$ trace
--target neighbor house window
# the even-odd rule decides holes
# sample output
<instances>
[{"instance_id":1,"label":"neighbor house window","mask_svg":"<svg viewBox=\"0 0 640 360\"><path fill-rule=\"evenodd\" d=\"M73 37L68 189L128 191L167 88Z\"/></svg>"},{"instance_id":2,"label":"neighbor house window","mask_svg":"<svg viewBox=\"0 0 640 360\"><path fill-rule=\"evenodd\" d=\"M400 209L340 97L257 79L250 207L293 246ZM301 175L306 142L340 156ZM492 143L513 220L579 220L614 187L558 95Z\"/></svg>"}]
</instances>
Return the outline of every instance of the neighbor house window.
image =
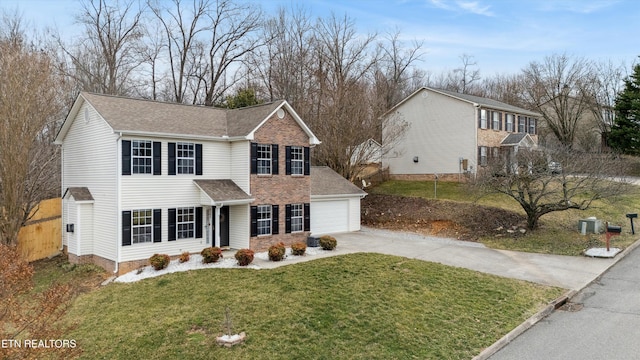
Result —
<instances>
[{"instance_id":1,"label":"neighbor house window","mask_svg":"<svg viewBox=\"0 0 640 360\"><path fill-rule=\"evenodd\" d=\"M298 232L303 231L303 218L304 220L303 214L304 216L303 209L303 204L291 204L291 232Z\"/></svg>"},{"instance_id":2,"label":"neighbor house window","mask_svg":"<svg viewBox=\"0 0 640 360\"><path fill-rule=\"evenodd\" d=\"M176 156L177 174L193 174L195 166L195 150L194 143L182 143L178 142L180 143L176 143Z\"/></svg>"},{"instance_id":3,"label":"neighbor house window","mask_svg":"<svg viewBox=\"0 0 640 360\"><path fill-rule=\"evenodd\" d=\"M257 235L270 235L271 233L272 213L272 209L271 205L258 205L257 208Z\"/></svg>"},{"instance_id":4,"label":"neighbor house window","mask_svg":"<svg viewBox=\"0 0 640 360\"><path fill-rule=\"evenodd\" d=\"M146 209L142 210L132 210L132 221L131 225L132 235L132 244L152 242L153 238L153 211L150 209Z\"/></svg>"},{"instance_id":5,"label":"neighbor house window","mask_svg":"<svg viewBox=\"0 0 640 360\"><path fill-rule=\"evenodd\" d=\"M483 146L480 146L479 148L478 155L479 159L478 160L480 166L486 166L487 164L487 147Z\"/></svg>"},{"instance_id":6,"label":"neighbor house window","mask_svg":"<svg viewBox=\"0 0 640 360\"><path fill-rule=\"evenodd\" d=\"M176 223L177 239L194 238L195 220L195 208L191 207L186 208L176 208Z\"/></svg>"},{"instance_id":7,"label":"neighbor house window","mask_svg":"<svg viewBox=\"0 0 640 360\"><path fill-rule=\"evenodd\" d=\"M518 131L519 133L523 133L526 132L526 118L522 116L518 116Z\"/></svg>"},{"instance_id":8,"label":"neighbor house window","mask_svg":"<svg viewBox=\"0 0 640 360\"><path fill-rule=\"evenodd\" d=\"M492 114L492 128L495 130L501 130L501 123L502 117L500 112L493 111Z\"/></svg>"},{"instance_id":9,"label":"neighbor house window","mask_svg":"<svg viewBox=\"0 0 640 360\"><path fill-rule=\"evenodd\" d=\"M480 112L480 128L482 129L486 129L487 127L487 111L483 109L481 109Z\"/></svg>"},{"instance_id":10,"label":"neighbor house window","mask_svg":"<svg viewBox=\"0 0 640 360\"><path fill-rule=\"evenodd\" d=\"M513 120L513 115L511 114L506 114L506 126L505 130L508 132L512 132L514 131Z\"/></svg>"},{"instance_id":11,"label":"neighbor house window","mask_svg":"<svg viewBox=\"0 0 640 360\"><path fill-rule=\"evenodd\" d=\"M132 146L132 174L152 174L152 160L153 162L152 141L135 141L135 140L131 142Z\"/></svg>"},{"instance_id":12,"label":"neighbor house window","mask_svg":"<svg viewBox=\"0 0 640 360\"><path fill-rule=\"evenodd\" d=\"M530 118L529 121L529 134L536 134L536 120L532 118Z\"/></svg>"},{"instance_id":13,"label":"neighbor house window","mask_svg":"<svg viewBox=\"0 0 640 360\"><path fill-rule=\"evenodd\" d=\"M291 165L291 175L303 175L304 165L304 154L303 147L299 146L291 146L290 154L291 158L290 157Z\"/></svg>"},{"instance_id":14,"label":"neighbor house window","mask_svg":"<svg viewBox=\"0 0 640 360\"><path fill-rule=\"evenodd\" d=\"M269 144L257 144L257 174L271 174L271 166L272 146Z\"/></svg>"}]
</instances>

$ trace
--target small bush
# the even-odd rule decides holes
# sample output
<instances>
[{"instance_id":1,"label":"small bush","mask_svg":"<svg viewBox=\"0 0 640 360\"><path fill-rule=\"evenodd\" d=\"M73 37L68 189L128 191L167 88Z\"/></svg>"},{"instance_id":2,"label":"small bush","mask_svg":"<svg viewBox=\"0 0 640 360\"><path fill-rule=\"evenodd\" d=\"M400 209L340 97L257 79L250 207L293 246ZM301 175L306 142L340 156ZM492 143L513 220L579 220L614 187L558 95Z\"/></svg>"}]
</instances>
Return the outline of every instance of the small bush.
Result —
<instances>
[{"instance_id":1,"label":"small bush","mask_svg":"<svg viewBox=\"0 0 640 360\"><path fill-rule=\"evenodd\" d=\"M219 247L210 247L206 248L201 251L201 255L203 259L203 263L213 263L217 262L220 258L223 258L222 251Z\"/></svg>"},{"instance_id":2,"label":"small bush","mask_svg":"<svg viewBox=\"0 0 640 360\"><path fill-rule=\"evenodd\" d=\"M337 245L337 241L334 237L326 235L321 237L320 236L319 243L323 250L334 250Z\"/></svg>"},{"instance_id":3,"label":"small bush","mask_svg":"<svg viewBox=\"0 0 640 360\"><path fill-rule=\"evenodd\" d=\"M190 256L189 252L184 252L180 255L179 260L179 262L182 263L188 262L190 260Z\"/></svg>"},{"instance_id":4,"label":"small bush","mask_svg":"<svg viewBox=\"0 0 640 360\"><path fill-rule=\"evenodd\" d=\"M170 262L170 258L168 255L164 254L155 254L150 257L149 261L152 267L156 270L161 270L167 267Z\"/></svg>"},{"instance_id":5,"label":"small bush","mask_svg":"<svg viewBox=\"0 0 640 360\"><path fill-rule=\"evenodd\" d=\"M238 265L242 266L246 266L250 264L254 259L254 251L250 249L241 249L237 251L235 255L235 259L238 261Z\"/></svg>"},{"instance_id":6,"label":"small bush","mask_svg":"<svg viewBox=\"0 0 640 360\"><path fill-rule=\"evenodd\" d=\"M292 253L293 255L300 256L304 255L306 251L307 246L306 243L302 242L296 242L291 245Z\"/></svg>"},{"instance_id":7,"label":"small bush","mask_svg":"<svg viewBox=\"0 0 640 360\"><path fill-rule=\"evenodd\" d=\"M268 252L269 259L272 261L279 261L283 260L286 252L286 249L284 243L280 242L276 244L269 247Z\"/></svg>"}]
</instances>

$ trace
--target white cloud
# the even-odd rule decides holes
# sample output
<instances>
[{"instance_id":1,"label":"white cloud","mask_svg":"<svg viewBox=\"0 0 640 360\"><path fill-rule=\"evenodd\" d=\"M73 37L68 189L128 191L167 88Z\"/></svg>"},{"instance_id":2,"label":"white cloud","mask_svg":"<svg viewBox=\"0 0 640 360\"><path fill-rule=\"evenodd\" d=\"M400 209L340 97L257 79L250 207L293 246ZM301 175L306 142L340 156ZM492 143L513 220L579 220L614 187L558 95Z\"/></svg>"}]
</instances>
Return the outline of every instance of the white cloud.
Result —
<instances>
[{"instance_id":1,"label":"white cloud","mask_svg":"<svg viewBox=\"0 0 640 360\"><path fill-rule=\"evenodd\" d=\"M479 15L488 16L494 16L494 13L490 11L490 6L482 6L479 2L475 1L458 1L457 3L458 7L468 12Z\"/></svg>"}]
</instances>

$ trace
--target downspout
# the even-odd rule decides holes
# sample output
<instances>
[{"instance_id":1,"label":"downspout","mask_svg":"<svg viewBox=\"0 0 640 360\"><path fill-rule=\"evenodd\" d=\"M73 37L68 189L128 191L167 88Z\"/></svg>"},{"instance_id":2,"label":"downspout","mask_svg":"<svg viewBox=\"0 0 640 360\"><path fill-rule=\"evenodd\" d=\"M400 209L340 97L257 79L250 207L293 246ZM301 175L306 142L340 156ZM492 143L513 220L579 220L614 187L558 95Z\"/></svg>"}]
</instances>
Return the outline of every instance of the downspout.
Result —
<instances>
[{"instance_id":1,"label":"downspout","mask_svg":"<svg viewBox=\"0 0 640 360\"><path fill-rule=\"evenodd\" d=\"M117 211L116 216L117 222L116 233L117 231L116 252L116 261L115 265L114 274L118 274L119 269L120 255L120 245L122 242L122 231L118 231L122 228L121 203L120 193L121 183L121 174L120 170L122 165L121 163L122 159L121 152L122 151L120 139L122 138L122 132L120 132L116 140L117 158L115 175L116 173L116 195Z\"/></svg>"}]
</instances>

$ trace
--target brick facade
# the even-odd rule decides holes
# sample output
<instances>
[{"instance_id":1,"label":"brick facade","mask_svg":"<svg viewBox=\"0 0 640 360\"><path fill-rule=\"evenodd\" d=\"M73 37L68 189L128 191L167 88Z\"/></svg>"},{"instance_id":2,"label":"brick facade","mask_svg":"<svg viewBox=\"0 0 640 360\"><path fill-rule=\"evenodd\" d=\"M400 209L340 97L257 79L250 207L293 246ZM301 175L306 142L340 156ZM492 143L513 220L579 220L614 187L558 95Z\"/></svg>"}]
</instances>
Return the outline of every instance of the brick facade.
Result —
<instances>
[{"instance_id":1,"label":"brick facade","mask_svg":"<svg viewBox=\"0 0 640 360\"><path fill-rule=\"evenodd\" d=\"M285 170L286 158L285 146L296 146L309 147L309 137L289 113L285 111L285 116L281 119L274 115L265 122L255 133L254 142L262 144L279 144L278 156L279 170L277 175L264 175L250 174L250 181L251 196L256 199L251 205L279 205L279 234L254 237L250 237L250 247L255 251L263 251L275 243L282 242L288 247L293 243L299 241L305 241L310 232L285 233L285 204L310 203L310 176L296 175L287 175Z\"/></svg>"}]
</instances>

